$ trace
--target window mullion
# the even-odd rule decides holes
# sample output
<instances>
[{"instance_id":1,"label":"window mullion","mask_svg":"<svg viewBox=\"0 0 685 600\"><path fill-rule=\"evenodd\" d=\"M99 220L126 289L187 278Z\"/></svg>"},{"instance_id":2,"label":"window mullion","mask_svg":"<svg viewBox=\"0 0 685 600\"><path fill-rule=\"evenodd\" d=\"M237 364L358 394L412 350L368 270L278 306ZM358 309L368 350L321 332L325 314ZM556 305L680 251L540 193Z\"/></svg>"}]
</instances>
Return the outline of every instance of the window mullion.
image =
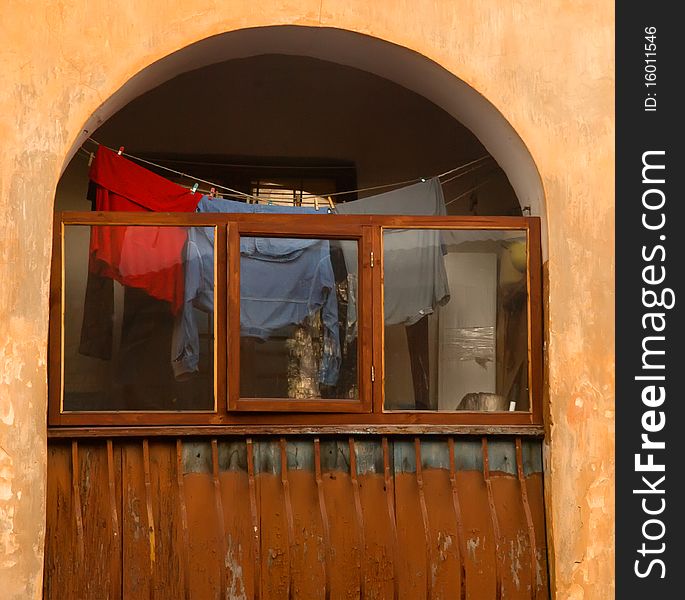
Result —
<instances>
[{"instance_id":1,"label":"window mullion","mask_svg":"<svg viewBox=\"0 0 685 600\"><path fill-rule=\"evenodd\" d=\"M383 409L384 380L383 355L383 301L382 278L382 226L375 225L364 228L373 261L369 260L370 270L367 294L370 300L371 333L370 338L371 356L373 372L372 393L372 412L381 413Z\"/></svg>"},{"instance_id":2,"label":"window mullion","mask_svg":"<svg viewBox=\"0 0 685 600\"><path fill-rule=\"evenodd\" d=\"M227 346L226 342L228 329L227 322L227 291L228 255L228 226L224 223L218 223L215 228L214 296L215 306L214 342L215 364L214 375L215 405L217 414L227 414L227 379L224 375L227 371Z\"/></svg>"},{"instance_id":3,"label":"window mullion","mask_svg":"<svg viewBox=\"0 0 685 600\"><path fill-rule=\"evenodd\" d=\"M225 246L227 257L227 285L226 289L227 335L224 344L226 348L227 360L227 366L226 370L227 376L228 406L229 410L237 410L240 393L240 287L240 240L237 223L229 222L227 226L227 237Z\"/></svg>"}]
</instances>

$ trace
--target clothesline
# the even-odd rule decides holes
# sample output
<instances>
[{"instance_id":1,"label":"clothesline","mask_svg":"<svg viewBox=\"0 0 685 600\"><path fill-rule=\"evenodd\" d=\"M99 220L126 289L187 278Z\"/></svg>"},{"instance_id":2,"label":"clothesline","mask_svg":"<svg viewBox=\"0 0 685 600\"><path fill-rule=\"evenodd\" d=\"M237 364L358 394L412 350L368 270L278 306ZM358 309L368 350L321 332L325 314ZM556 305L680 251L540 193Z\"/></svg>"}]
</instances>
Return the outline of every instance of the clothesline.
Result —
<instances>
[{"instance_id":1,"label":"clothesline","mask_svg":"<svg viewBox=\"0 0 685 600\"><path fill-rule=\"evenodd\" d=\"M196 182L201 182L217 189L228 191L241 197L244 197L259 201L263 199L262 198L225 186L200 178L192 176L182 172L132 155L121 150L120 154L131 159L159 168L185 178L190 179ZM100 146L101 144L89 136L88 140ZM114 149L107 146L104 146L112 151L116 151Z\"/></svg>"},{"instance_id":2,"label":"clothesline","mask_svg":"<svg viewBox=\"0 0 685 600\"><path fill-rule=\"evenodd\" d=\"M449 200L450 201L445 202L445 206L448 206L454 202L482 187L491 181L492 181L493 177L491 176L486 179L473 187L467 190L461 194L454 198Z\"/></svg>"},{"instance_id":3,"label":"clothesline","mask_svg":"<svg viewBox=\"0 0 685 600\"><path fill-rule=\"evenodd\" d=\"M166 163L182 165L209 166L213 167L242 168L248 168L261 169L265 168L277 170L278 169L284 169L291 170L295 169L308 170L353 170L356 168L353 164L337 165L301 165L267 164L231 163L222 162L202 161L185 160L177 159L165 158L161 159Z\"/></svg>"},{"instance_id":4,"label":"clothesline","mask_svg":"<svg viewBox=\"0 0 685 600\"><path fill-rule=\"evenodd\" d=\"M126 157L166 171L187 179L202 183L218 190L229 192L231 197L248 199L259 202L269 202L270 199L251 194L203 179L139 157L120 150L120 154ZM482 167L484 163L492 158L488 155L484 155L478 158L453 168L434 176L440 178L457 173L443 182L443 184L454 180ZM413 179L344 191L327 194L326 197L331 197L361 192L372 191L394 187L399 187L424 181L428 178L418 177ZM320 197L316 194L302 193L300 198L305 199ZM110 150L116 151L90 137L87 139L98 146L102 145ZM473 191L472 189L454 199L450 200L448 204ZM88 156L92 156L92 152L81 146L80 150L84 151ZM210 190L201 190L205 193Z\"/></svg>"}]
</instances>

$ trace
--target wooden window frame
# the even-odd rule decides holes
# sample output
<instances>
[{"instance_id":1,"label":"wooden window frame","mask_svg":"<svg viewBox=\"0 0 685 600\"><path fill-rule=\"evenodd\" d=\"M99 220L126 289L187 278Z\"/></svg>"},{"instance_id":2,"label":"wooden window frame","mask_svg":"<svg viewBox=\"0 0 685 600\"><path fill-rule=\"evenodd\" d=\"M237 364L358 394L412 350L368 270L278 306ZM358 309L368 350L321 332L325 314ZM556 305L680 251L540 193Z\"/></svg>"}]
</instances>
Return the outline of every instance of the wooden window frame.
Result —
<instances>
[{"instance_id":1,"label":"wooden window frame","mask_svg":"<svg viewBox=\"0 0 685 600\"><path fill-rule=\"evenodd\" d=\"M493 433L543 435L543 404L542 306L540 223L538 217L435 217L360 215L300 215L161 213L63 212L56 214L55 219L50 295L48 426L55 436L66 430L74 434L87 431L110 435L123 431L162 435L208 431L240 434L277 432L286 433L330 432L371 433ZM215 299L215 410L211 412L132 412L61 412L63 281L62 244L64 227L71 225L216 226L215 253L216 292ZM527 234L529 411L503 412L451 412L384 410L382 247L383 230L395 228L422 229L521 230ZM246 399L237 397L239 361L228 362L229 345L239 348L239 313L228 308L239 304L239 278L234 276L239 268L239 255L228 248L238 248L240 235L359 240L359 296L361 321L358 366L359 400L324 406L328 401L296 401L288 399ZM371 381L372 366L376 377Z\"/></svg>"},{"instance_id":2,"label":"wooden window frame","mask_svg":"<svg viewBox=\"0 0 685 600\"><path fill-rule=\"evenodd\" d=\"M228 320L229 326L227 354L232 347L237 355L228 361L228 411L264 412L368 413L372 411L372 394L370 377L364 375L371 372L372 359L371 354L372 345L371 312L371 297L363 295L362 290L371 290L371 270L368 258L371 248L372 227L350 224L343 228L330 228L331 217L323 217L328 223L323 227L314 225L310 218L318 215L291 215L284 219L282 215L273 215L277 220L258 218L250 218L228 224L228 265L229 275L228 298ZM240 352L235 350L240 347L240 260L239 245L241 237L267 237L354 240L358 245L358 273L360 282L358 303L359 333L357 371L359 399L325 399L295 400L287 398L249 398L240 396Z\"/></svg>"}]
</instances>

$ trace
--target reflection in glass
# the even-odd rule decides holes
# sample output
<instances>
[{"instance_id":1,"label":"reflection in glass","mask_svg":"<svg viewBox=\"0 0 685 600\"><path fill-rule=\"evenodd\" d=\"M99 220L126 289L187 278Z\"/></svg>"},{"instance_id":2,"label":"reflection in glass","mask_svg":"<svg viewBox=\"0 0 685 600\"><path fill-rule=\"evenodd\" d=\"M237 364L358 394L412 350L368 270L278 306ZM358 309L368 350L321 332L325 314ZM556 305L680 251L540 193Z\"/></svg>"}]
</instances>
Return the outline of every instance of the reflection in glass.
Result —
<instances>
[{"instance_id":1,"label":"reflection in glass","mask_svg":"<svg viewBox=\"0 0 685 600\"><path fill-rule=\"evenodd\" d=\"M525 231L481 230L396 230L384 230L384 260L385 408L390 410L477 411L529 411L528 366L527 244Z\"/></svg>"},{"instance_id":2,"label":"reflection in glass","mask_svg":"<svg viewBox=\"0 0 685 600\"><path fill-rule=\"evenodd\" d=\"M240 367L240 396L247 398L278 398L300 400L323 398L349 399L358 398L356 316L357 242L348 240L242 237L240 244L240 324L241 328Z\"/></svg>"},{"instance_id":3,"label":"reflection in glass","mask_svg":"<svg viewBox=\"0 0 685 600\"><path fill-rule=\"evenodd\" d=\"M195 267L203 260L212 279L211 288L207 293L213 299L213 251L201 257L191 251L188 242L189 233L208 228L141 226L64 226L63 255L64 287L63 345L63 411L143 411L214 410L214 309L192 301L189 282L191 257ZM175 372L173 361L176 347L187 350L188 331L185 325L192 320L194 324L192 368L183 374Z\"/></svg>"}]
</instances>

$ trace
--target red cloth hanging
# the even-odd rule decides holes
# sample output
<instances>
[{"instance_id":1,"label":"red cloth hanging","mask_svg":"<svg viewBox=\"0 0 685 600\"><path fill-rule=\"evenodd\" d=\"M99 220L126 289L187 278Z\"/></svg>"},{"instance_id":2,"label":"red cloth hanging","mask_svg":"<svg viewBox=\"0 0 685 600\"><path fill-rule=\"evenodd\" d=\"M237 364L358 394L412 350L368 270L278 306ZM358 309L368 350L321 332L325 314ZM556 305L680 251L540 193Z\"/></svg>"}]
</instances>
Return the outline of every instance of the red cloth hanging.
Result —
<instances>
[{"instance_id":1,"label":"red cloth hanging","mask_svg":"<svg viewBox=\"0 0 685 600\"><path fill-rule=\"evenodd\" d=\"M151 297L170 302L172 313L177 314L183 304L183 275L182 252L187 237L185 228L165 226L93 226L91 232L89 269L92 273L115 280L126 286L144 289ZM100 211L123 211L194 212L201 196L138 165L107 148L99 146L91 166L89 176L96 187L95 210Z\"/></svg>"}]
</instances>

